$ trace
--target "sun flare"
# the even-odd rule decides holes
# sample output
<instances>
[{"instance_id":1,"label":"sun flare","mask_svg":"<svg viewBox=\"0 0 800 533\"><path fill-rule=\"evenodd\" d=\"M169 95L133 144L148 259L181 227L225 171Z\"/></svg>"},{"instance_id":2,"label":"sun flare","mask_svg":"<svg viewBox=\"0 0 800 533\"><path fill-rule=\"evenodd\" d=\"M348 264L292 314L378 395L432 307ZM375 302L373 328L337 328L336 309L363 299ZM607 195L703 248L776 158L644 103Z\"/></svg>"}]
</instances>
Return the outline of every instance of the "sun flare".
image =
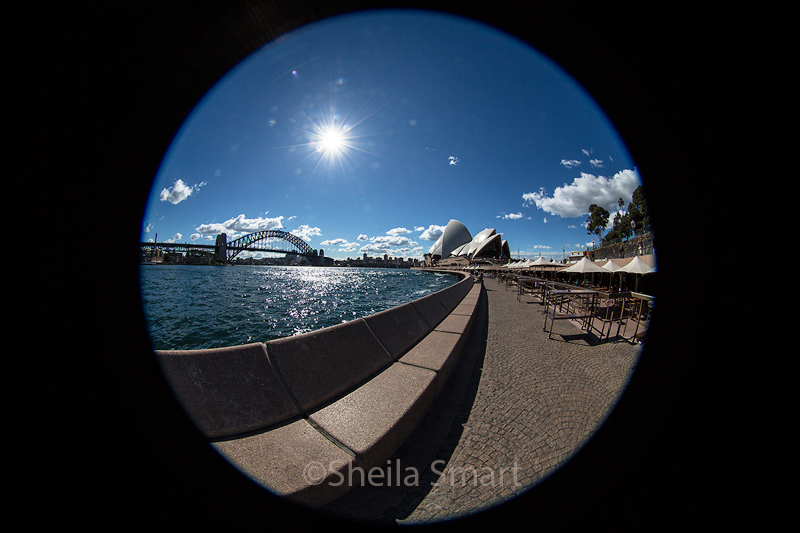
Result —
<instances>
[{"instance_id":1,"label":"sun flare","mask_svg":"<svg viewBox=\"0 0 800 533\"><path fill-rule=\"evenodd\" d=\"M300 127L296 136L303 140L302 144L290 145L291 153L299 152L300 156L297 162L305 161L304 165L310 170L312 175L318 171L325 172L351 172L359 166L358 157L377 157L372 149L374 141L364 141L365 136L370 137L369 133L358 133L358 129L376 112L369 113L362 118L340 116L334 108L329 110L321 110L312 115L300 116L306 123L305 127ZM295 172L298 176L303 170L298 166Z\"/></svg>"},{"instance_id":2,"label":"sun flare","mask_svg":"<svg viewBox=\"0 0 800 533\"><path fill-rule=\"evenodd\" d=\"M344 147L344 137L341 130L328 129L321 134L318 150L321 151L329 151L338 152Z\"/></svg>"}]
</instances>

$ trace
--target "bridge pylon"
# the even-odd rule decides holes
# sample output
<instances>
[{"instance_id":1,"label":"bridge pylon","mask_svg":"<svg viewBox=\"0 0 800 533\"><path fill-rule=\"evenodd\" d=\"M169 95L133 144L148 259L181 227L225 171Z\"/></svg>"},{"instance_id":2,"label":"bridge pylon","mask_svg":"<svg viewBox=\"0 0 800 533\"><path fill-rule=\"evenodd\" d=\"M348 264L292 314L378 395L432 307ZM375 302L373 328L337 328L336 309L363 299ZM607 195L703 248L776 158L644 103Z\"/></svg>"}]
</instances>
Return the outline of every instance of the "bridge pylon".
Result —
<instances>
[{"instance_id":1,"label":"bridge pylon","mask_svg":"<svg viewBox=\"0 0 800 533\"><path fill-rule=\"evenodd\" d=\"M227 236L224 232L216 237L215 246L215 254L217 260L223 263L227 261Z\"/></svg>"}]
</instances>

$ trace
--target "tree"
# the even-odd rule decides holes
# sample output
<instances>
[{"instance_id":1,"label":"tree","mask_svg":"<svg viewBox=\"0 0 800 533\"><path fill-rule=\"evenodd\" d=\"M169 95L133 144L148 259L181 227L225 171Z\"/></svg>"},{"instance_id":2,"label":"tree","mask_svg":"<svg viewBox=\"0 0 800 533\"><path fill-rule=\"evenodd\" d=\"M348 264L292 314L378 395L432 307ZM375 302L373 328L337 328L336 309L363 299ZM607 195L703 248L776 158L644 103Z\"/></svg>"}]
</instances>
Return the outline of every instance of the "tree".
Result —
<instances>
[{"instance_id":1,"label":"tree","mask_svg":"<svg viewBox=\"0 0 800 533\"><path fill-rule=\"evenodd\" d=\"M589 217L587 220L587 233L596 235L599 237L608 224L610 213L604 208L593 203L589 208Z\"/></svg>"},{"instance_id":2,"label":"tree","mask_svg":"<svg viewBox=\"0 0 800 533\"><path fill-rule=\"evenodd\" d=\"M647 201L644 192L643 186L639 186L634 191L632 195L632 199L629 205L629 212L632 221L636 222L636 228L643 228L650 225L650 219Z\"/></svg>"},{"instance_id":3,"label":"tree","mask_svg":"<svg viewBox=\"0 0 800 533\"><path fill-rule=\"evenodd\" d=\"M601 245L604 246L608 245L614 242L623 240L623 237L620 232L618 226L617 228L616 223L601 240Z\"/></svg>"},{"instance_id":4,"label":"tree","mask_svg":"<svg viewBox=\"0 0 800 533\"><path fill-rule=\"evenodd\" d=\"M613 223L612 230L615 234L615 237L622 239L626 239L630 237L633 232L631 224L630 203L629 205L629 209L627 213L623 215L618 212L615 216ZM618 205L620 211L624 210L624 202L622 198L619 198Z\"/></svg>"}]
</instances>

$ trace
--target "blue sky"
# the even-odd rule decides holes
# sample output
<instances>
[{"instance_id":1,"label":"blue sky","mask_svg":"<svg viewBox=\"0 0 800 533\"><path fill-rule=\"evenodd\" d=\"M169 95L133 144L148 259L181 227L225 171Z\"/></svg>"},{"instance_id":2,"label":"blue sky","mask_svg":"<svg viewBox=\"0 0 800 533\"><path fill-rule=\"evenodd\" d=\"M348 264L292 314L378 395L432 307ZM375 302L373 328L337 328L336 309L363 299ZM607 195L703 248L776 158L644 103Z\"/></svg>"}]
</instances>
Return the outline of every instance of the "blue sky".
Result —
<instances>
[{"instance_id":1,"label":"blue sky","mask_svg":"<svg viewBox=\"0 0 800 533\"><path fill-rule=\"evenodd\" d=\"M233 69L199 102L174 139L155 178L142 227L142 240L196 243L212 243L218 233L228 233L228 240L255 231L274 228L295 233L332 258L385 255L423 258L450 219L461 220L473 236L485 228L493 228L507 240L514 256L562 258L564 251L583 250L591 240L584 227L590 203L601 204L614 214L619 196L627 203L641 179L621 139L593 100L558 67L528 45L485 25L448 15L418 12L383 12L339 17L308 26L262 48ZM620 83L620 90L635 91L633 83Z\"/></svg>"}]
</instances>

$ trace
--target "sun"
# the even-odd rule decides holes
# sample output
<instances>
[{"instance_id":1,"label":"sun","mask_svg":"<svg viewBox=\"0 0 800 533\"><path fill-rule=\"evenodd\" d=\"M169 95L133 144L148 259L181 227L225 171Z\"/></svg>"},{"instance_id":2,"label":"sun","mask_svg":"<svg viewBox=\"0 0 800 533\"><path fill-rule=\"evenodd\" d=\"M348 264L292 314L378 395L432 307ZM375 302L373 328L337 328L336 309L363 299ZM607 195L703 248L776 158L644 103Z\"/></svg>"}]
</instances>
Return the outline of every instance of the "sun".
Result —
<instances>
[{"instance_id":1,"label":"sun","mask_svg":"<svg viewBox=\"0 0 800 533\"><path fill-rule=\"evenodd\" d=\"M330 128L323 131L320 137L320 143L319 141L318 151L324 151L339 152L344 146L345 139L342 130Z\"/></svg>"},{"instance_id":2,"label":"sun","mask_svg":"<svg viewBox=\"0 0 800 533\"><path fill-rule=\"evenodd\" d=\"M297 127L298 132L296 136L304 142L290 146L290 152L299 152L295 174L299 175L303 170L300 162L305 161L304 165L310 170L310 175L314 175L317 171L328 173L334 172L351 173L360 166L358 162L359 156L378 157L372 150L373 141L364 141L365 133L358 134L359 127L377 111L371 113L357 121L355 117L349 117L356 122L348 121L333 108L328 111L322 110L311 116L307 115L300 117L307 123L305 127Z\"/></svg>"}]
</instances>

